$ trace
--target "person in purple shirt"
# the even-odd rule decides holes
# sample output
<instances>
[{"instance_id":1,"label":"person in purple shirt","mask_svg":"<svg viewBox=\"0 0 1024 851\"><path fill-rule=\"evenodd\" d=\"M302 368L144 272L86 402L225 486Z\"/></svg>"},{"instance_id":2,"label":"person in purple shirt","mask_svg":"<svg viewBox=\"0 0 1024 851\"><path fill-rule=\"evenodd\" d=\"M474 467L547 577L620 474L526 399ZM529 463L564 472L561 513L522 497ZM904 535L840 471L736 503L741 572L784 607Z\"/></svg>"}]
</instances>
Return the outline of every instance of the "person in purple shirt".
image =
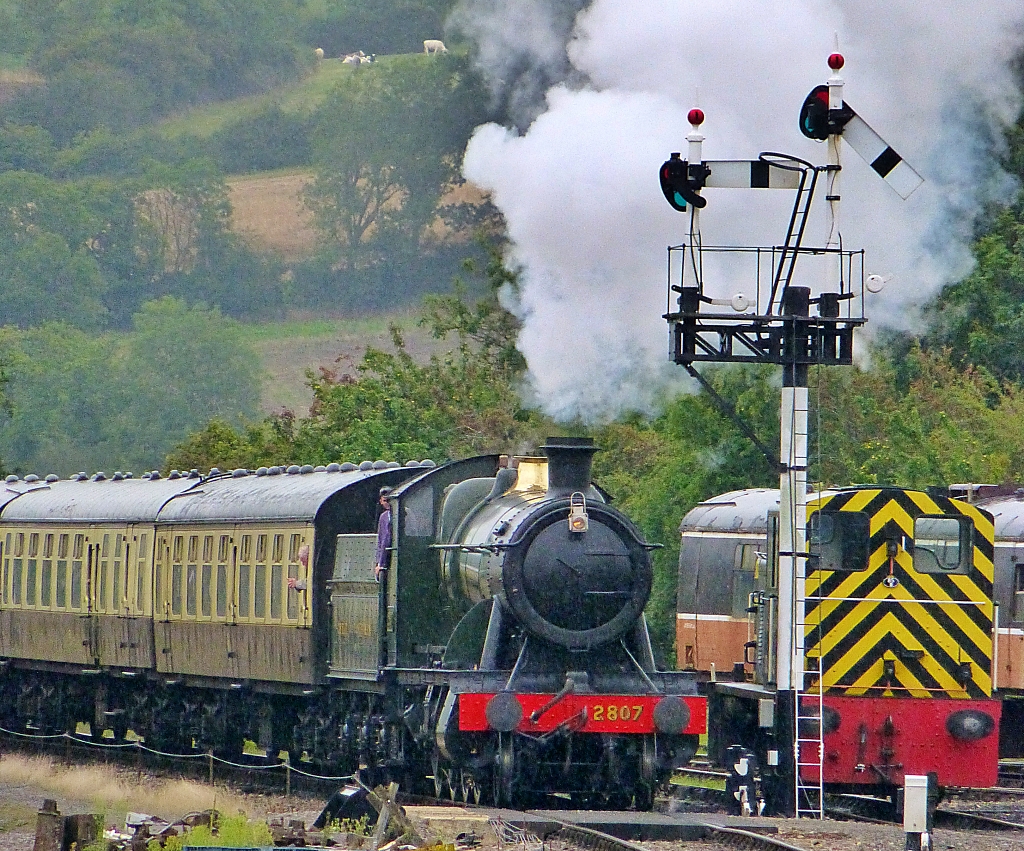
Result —
<instances>
[{"instance_id":1,"label":"person in purple shirt","mask_svg":"<svg viewBox=\"0 0 1024 851\"><path fill-rule=\"evenodd\" d=\"M388 499L391 489L387 487L382 487L379 493L379 502L383 510L378 520L377 531L378 538L375 556L375 577L379 583L382 573L388 568L389 554L388 550L391 544L392 533L391 528L391 509Z\"/></svg>"}]
</instances>

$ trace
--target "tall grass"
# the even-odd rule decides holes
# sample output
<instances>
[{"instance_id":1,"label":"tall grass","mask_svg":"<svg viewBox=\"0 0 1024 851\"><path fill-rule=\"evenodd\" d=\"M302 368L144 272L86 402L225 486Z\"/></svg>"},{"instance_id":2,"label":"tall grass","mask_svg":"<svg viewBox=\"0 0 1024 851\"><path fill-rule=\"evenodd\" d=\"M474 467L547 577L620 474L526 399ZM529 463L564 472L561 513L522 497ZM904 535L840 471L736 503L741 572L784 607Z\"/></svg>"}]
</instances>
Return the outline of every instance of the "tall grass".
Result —
<instances>
[{"instance_id":1,"label":"tall grass","mask_svg":"<svg viewBox=\"0 0 1024 851\"><path fill-rule=\"evenodd\" d=\"M251 808L251 801L233 792L185 779L154 779L147 776L141 784L133 773L107 766L89 766L70 769L45 758L33 758L5 754L0 762L0 784L28 786L57 799L87 805L95 811L111 816L131 811L143 812L172 820L191 812L214 808L224 812L236 812Z\"/></svg>"}]
</instances>

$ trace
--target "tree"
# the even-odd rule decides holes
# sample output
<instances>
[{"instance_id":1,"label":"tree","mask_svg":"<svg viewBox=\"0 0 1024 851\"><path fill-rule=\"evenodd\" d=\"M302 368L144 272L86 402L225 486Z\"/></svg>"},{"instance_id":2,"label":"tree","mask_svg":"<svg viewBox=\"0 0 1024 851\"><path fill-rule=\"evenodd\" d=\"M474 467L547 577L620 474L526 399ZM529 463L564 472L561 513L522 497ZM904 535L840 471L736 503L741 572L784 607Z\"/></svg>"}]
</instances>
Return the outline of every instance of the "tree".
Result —
<instances>
[{"instance_id":1,"label":"tree","mask_svg":"<svg viewBox=\"0 0 1024 851\"><path fill-rule=\"evenodd\" d=\"M429 299L422 322L440 339L453 335L453 348L421 365L408 353L399 329L392 327L393 353L369 348L354 375L326 369L307 375L315 397L308 417L298 418L286 412L244 432L227 430L217 423L178 446L168 459L169 465L223 466L227 456L233 464L252 466L271 463L324 463L356 459L418 460L428 457L438 461L540 441L545 428L542 416L525 408L516 389L526 365L514 346L519 322L499 304L502 287L515 287L515 278L495 256L485 270L487 293L470 306L461 284L456 295Z\"/></svg>"},{"instance_id":2,"label":"tree","mask_svg":"<svg viewBox=\"0 0 1024 851\"><path fill-rule=\"evenodd\" d=\"M356 269L379 262L383 255L398 250L415 251L427 226L433 221L440 196L458 180L458 159L473 127L482 120L480 83L463 60L452 56L432 57L395 57L365 68L354 68L351 79L323 104L314 117L313 148L316 177L303 194L327 246L342 267Z\"/></svg>"},{"instance_id":3,"label":"tree","mask_svg":"<svg viewBox=\"0 0 1024 851\"><path fill-rule=\"evenodd\" d=\"M136 329L129 334L91 334L59 322L24 331L8 327L0 333L0 362L10 363L10 417L0 433L0 453L17 472L66 475L81 470L136 470L157 468L170 448L213 418L238 426L255 419L259 395L259 364L255 355L240 339L235 324L212 309L188 306L169 298L146 305L135 317Z\"/></svg>"}]
</instances>

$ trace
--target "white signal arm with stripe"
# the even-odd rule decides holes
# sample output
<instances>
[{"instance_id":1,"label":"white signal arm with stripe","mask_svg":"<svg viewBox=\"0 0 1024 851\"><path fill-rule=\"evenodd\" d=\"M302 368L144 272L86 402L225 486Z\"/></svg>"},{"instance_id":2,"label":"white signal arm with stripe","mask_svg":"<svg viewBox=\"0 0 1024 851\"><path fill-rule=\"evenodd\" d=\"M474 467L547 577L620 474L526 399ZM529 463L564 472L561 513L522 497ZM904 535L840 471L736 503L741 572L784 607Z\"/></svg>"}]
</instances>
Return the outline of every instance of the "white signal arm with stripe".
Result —
<instances>
[{"instance_id":1,"label":"white signal arm with stripe","mask_svg":"<svg viewBox=\"0 0 1024 851\"><path fill-rule=\"evenodd\" d=\"M924 182L924 178L919 174L858 115L854 112L853 116L844 126L841 135L857 154L867 162L877 174L883 178L903 199L907 198Z\"/></svg>"}]
</instances>

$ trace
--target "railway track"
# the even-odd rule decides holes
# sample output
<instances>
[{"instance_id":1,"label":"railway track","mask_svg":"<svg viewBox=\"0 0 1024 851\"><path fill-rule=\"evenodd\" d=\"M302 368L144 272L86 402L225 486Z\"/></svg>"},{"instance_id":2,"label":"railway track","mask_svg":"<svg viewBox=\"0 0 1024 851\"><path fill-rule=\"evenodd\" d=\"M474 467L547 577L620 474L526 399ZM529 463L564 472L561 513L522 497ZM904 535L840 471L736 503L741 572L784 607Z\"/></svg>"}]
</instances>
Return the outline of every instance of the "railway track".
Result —
<instances>
[{"instance_id":1,"label":"railway track","mask_svg":"<svg viewBox=\"0 0 1024 851\"><path fill-rule=\"evenodd\" d=\"M748 849L748 851L807 851L803 847L794 845L773 836L706 823L705 827L707 834L703 841L702 848L709 849L714 847ZM562 827L553 837L562 840L575 847L595 851L650 851L649 846L616 837L607 833L561 821Z\"/></svg>"}]
</instances>

